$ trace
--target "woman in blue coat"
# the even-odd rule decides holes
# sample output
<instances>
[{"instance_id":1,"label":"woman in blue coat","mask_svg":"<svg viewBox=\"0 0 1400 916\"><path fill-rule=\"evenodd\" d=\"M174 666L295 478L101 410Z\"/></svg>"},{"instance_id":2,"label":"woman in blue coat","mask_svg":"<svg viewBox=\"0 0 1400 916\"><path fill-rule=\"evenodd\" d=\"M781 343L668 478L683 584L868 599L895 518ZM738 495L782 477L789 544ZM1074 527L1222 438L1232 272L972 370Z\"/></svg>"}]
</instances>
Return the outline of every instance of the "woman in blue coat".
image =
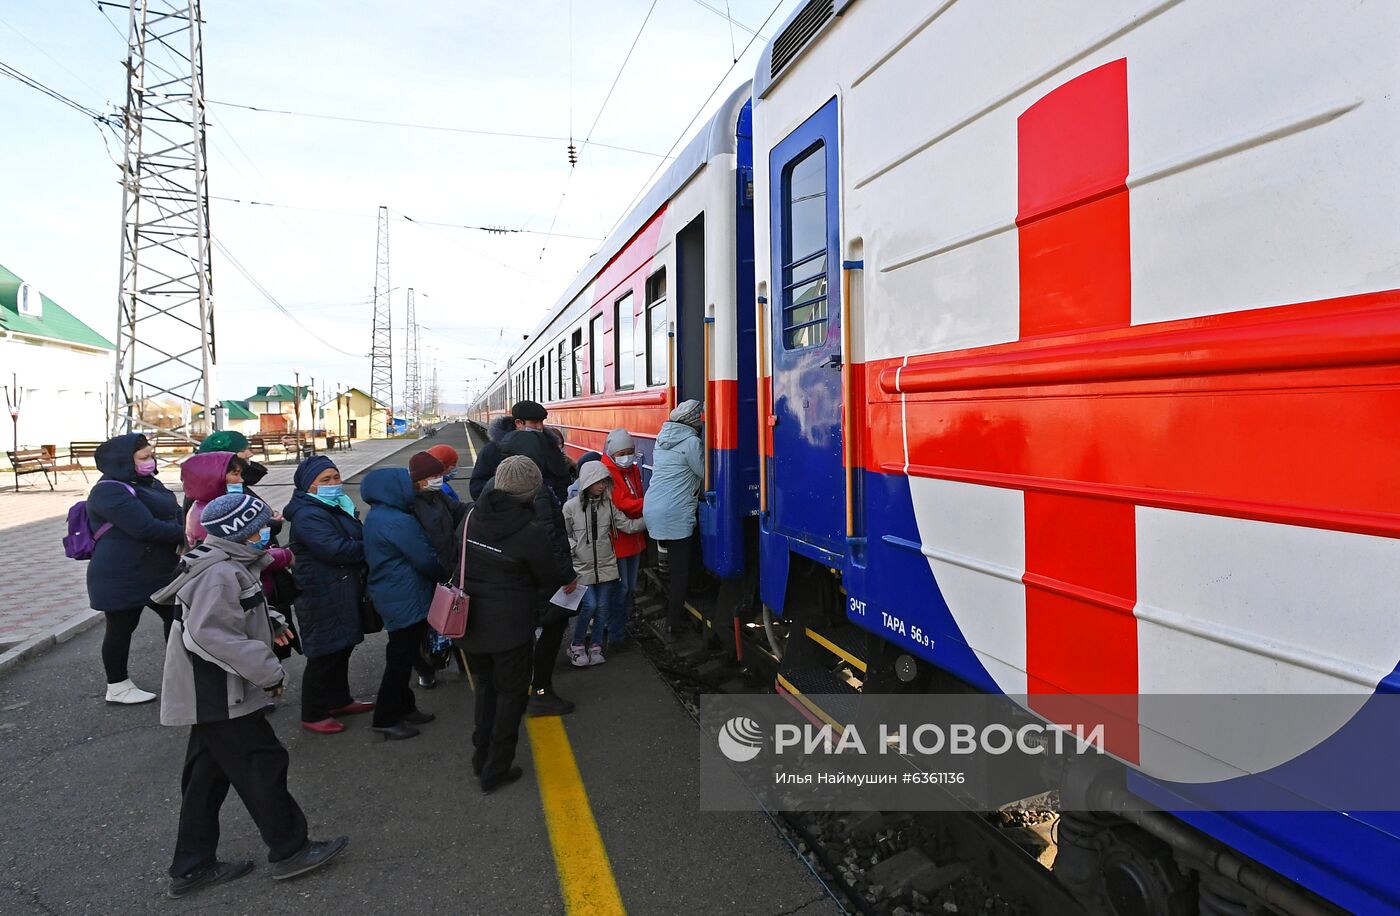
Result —
<instances>
[{"instance_id":1,"label":"woman in blue coat","mask_svg":"<svg viewBox=\"0 0 1400 916\"><path fill-rule=\"evenodd\" d=\"M703 425L702 404L694 399L683 402L673 410L668 421L662 425L655 442L652 475L644 498L643 513L649 535L658 541L667 551L669 574L667 617L668 633L677 634L685 616L685 599L698 542L695 530L698 501L704 478L704 446L700 436Z\"/></svg>"},{"instance_id":2,"label":"woman in blue coat","mask_svg":"<svg viewBox=\"0 0 1400 916\"><path fill-rule=\"evenodd\" d=\"M442 568L428 538L413 513L415 486L406 468L382 468L368 473L360 486L363 499L371 506L365 522L365 548L369 569L368 590L388 632L385 667L374 712L373 728L387 739L407 739L420 733L411 726L432 721L435 716L418 710L409 680L427 629L426 619L436 585L450 575Z\"/></svg>"},{"instance_id":3,"label":"woman in blue coat","mask_svg":"<svg viewBox=\"0 0 1400 916\"><path fill-rule=\"evenodd\" d=\"M301 462L294 475L295 490L283 514L291 525L290 547L297 558L292 572L297 588L295 611L306 665L303 677L301 708L303 729L320 734L335 734L346 727L335 717L371 711L373 704L355 701L348 684L348 666L354 647L363 641L360 610L366 579L364 530L353 501L343 493L341 474L330 459L319 454Z\"/></svg>"},{"instance_id":4,"label":"woman in blue coat","mask_svg":"<svg viewBox=\"0 0 1400 916\"><path fill-rule=\"evenodd\" d=\"M103 475L88 494L86 509L94 533L100 533L86 575L91 608L105 613L105 633L101 652L107 680L106 700L110 703L133 704L154 701L156 694L135 687L127 668L131 639L145 608L150 606L161 617L167 638L173 619L172 609L152 606L149 596L172 582L184 540L184 528L179 501L157 478L153 449L144 435L130 434L109 439L96 449L95 460Z\"/></svg>"}]
</instances>

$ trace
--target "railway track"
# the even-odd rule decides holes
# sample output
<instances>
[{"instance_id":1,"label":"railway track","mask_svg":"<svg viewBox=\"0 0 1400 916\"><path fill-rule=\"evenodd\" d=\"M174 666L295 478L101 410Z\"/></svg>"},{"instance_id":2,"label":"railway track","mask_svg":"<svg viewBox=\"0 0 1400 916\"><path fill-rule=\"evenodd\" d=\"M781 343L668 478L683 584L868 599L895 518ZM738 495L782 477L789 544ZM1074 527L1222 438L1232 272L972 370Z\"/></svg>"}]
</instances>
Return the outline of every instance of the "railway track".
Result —
<instances>
[{"instance_id":1,"label":"railway track","mask_svg":"<svg viewBox=\"0 0 1400 916\"><path fill-rule=\"evenodd\" d=\"M765 809L766 815L845 912L873 916L946 916L950 914L1072 914L1085 912L1078 903L1054 878L1047 867L1054 857L1056 815L1052 799L1022 808L988 813L968 811L870 812L782 812ZM773 693L778 666L761 628L740 629L742 664L736 662L732 650L715 648L708 634L669 642L655 621L662 609L657 580L641 593L632 632L640 647L698 727L700 697L707 693Z\"/></svg>"}]
</instances>

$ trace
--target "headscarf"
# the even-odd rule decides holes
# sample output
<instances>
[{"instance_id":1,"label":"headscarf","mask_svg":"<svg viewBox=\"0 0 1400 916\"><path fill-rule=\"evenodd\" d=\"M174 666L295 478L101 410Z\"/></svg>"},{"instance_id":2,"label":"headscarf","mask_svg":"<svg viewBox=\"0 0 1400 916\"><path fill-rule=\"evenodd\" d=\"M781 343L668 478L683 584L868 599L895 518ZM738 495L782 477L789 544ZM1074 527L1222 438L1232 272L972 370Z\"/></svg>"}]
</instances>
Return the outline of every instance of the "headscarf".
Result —
<instances>
[{"instance_id":1,"label":"headscarf","mask_svg":"<svg viewBox=\"0 0 1400 916\"><path fill-rule=\"evenodd\" d=\"M327 469L337 467L331 459L323 455L317 454L303 460L298 466L294 474L294 484L297 489L308 493L316 478Z\"/></svg>"}]
</instances>

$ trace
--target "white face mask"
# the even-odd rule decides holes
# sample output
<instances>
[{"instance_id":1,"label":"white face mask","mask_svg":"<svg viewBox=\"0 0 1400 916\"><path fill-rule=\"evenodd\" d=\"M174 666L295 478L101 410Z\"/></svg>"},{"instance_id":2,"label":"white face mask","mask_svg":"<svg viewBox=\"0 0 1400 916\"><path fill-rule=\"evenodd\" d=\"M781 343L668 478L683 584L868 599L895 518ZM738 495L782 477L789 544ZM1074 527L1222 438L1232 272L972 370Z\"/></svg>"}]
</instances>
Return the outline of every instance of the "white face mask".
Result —
<instances>
[{"instance_id":1,"label":"white face mask","mask_svg":"<svg viewBox=\"0 0 1400 916\"><path fill-rule=\"evenodd\" d=\"M427 479L426 484L427 489L432 490L441 490L444 482L443 477L436 477Z\"/></svg>"},{"instance_id":2,"label":"white face mask","mask_svg":"<svg viewBox=\"0 0 1400 916\"><path fill-rule=\"evenodd\" d=\"M619 468L628 468L635 462L635 455L620 455L613 458Z\"/></svg>"}]
</instances>

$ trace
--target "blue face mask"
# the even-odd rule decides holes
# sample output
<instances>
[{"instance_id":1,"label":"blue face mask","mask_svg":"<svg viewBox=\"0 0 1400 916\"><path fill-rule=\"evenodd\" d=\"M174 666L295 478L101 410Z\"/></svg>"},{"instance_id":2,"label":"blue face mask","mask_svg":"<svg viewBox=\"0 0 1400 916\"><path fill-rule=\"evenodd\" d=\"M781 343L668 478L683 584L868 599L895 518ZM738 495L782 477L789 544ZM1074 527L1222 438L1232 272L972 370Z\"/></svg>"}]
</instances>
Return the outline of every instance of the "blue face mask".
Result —
<instances>
[{"instance_id":1,"label":"blue face mask","mask_svg":"<svg viewBox=\"0 0 1400 916\"><path fill-rule=\"evenodd\" d=\"M455 470L445 472L442 479L445 481L450 481L455 478L456 474Z\"/></svg>"},{"instance_id":2,"label":"blue face mask","mask_svg":"<svg viewBox=\"0 0 1400 916\"><path fill-rule=\"evenodd\" d=\"M260 549L267 549L270 543L271 537L271 530L270 527L261 529L259 533L259 539L256 543L256 546Z\"/></svg>"},{"instance_id":3,"label":"blue face mask","mask_svg":"<svg viewBox=\"0 0 1400 916\"><path fill-rule=\"evenodd\" d=\"M226 493L231 494L244 494L244 484L240 482L241 483L232 483L226 484Z\"/></svg>"},{"instance_id":4,"label":"blue face mask","mask_svg":"<svg viewBox=\"0 0 1400 916\"><path fill-rule=\"evenodd\" d=\"M335 502L342 496L342 484L337 484L333 485L327 484L321 484L313 494L328 502Z\"/></svg>"}]
</instances>

